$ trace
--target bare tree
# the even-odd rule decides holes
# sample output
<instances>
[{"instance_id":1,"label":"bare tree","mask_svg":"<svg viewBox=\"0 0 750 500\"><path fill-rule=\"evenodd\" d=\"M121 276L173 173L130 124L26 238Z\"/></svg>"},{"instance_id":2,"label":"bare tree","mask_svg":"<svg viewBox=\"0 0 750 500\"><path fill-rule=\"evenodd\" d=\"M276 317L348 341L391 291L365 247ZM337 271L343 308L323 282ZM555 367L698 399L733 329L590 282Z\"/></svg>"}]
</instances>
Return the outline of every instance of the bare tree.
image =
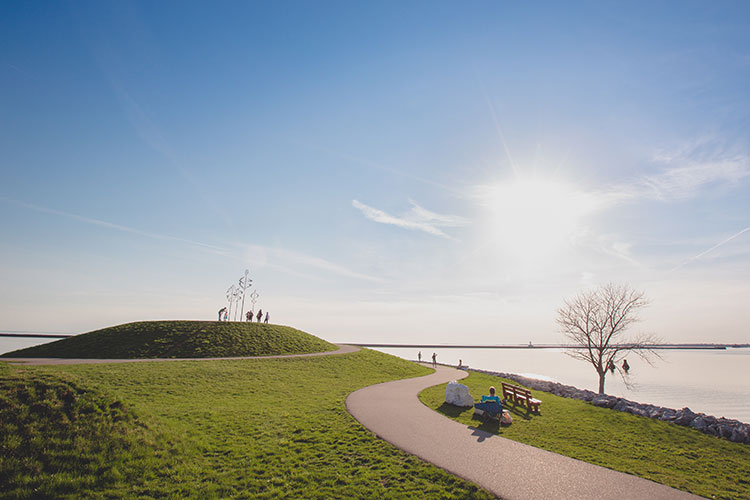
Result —
<instances>
[{"instance_id":1,"label":"bare tree","mask_svg":"<svg viewBox=\"0 0 750 500\"><path fill-rule=\"evenodd\" d=\"M599 393L603 395L607 371L618 371L629 386L627 363L624 368L620 363L630 352L651 363L654 357L659 357L654 348L659 339L652 335L639 334L630 338L626 337L626 330L639 320L638 311L649 304L643 293L635 290L628 285L610 283L591 290L581 292L571 299L565 301L563 306L558 311L557 322L564 334L572 343L566 354L574 358L589 362L595 369L599 377Z\"/></svg>"}]
</instances>

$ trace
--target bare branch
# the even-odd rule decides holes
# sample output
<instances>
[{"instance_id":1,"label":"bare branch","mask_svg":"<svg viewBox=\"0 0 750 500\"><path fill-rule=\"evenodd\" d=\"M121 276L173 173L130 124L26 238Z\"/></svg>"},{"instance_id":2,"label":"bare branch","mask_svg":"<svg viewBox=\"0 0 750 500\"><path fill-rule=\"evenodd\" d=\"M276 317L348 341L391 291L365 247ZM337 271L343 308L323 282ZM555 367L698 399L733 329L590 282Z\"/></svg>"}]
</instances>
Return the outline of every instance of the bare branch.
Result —
<instances>
[{"instance_id":1,"label":"bare branch","mask_svg":"<svg viewBox=\"0 0 750 500\"><path fill-rule=\"evenodd\" d=\"M652 365L653 358L661 358L654 350L654 346L659 341L654 335L642 335L629 339L625 336L628 329L639 320L638 311L649 304L643 292L637 291L628 285L608 283L595 289L581 292L571 299L565 300L558 312L556 321L562 332L575 348L570 349L565 353L575 359L586 361L595 368L599 376L599 392L603 393L606 374L609 367L623 360L628 353L634 353ZM632 385L627 376L621 373L626 383Z\"/></svg>"}]
</instances>

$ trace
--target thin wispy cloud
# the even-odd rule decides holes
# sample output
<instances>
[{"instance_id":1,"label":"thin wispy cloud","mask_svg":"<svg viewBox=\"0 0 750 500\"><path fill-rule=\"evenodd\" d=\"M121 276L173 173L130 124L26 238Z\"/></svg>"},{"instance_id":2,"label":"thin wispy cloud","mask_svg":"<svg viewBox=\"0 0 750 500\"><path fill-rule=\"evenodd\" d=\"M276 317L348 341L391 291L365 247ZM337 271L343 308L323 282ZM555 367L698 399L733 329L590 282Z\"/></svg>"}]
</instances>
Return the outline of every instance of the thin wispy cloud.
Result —
<instances>
[{"instance_id":1,"label":"thin wispy cloud","mask_svg":"<svg viewBox=\"0 0 750 500\"><path fill-rule=\"evenodd\" d=\"M617 205L644 200L654 200L666 203L690 199L701 195L706 189L733 186L750 176L750 156L725 147L715 141L702 140L692 142L676 150L656 152L650 160L652 164L659 167L654 172L642 174L626 182L581 192L594 201L591 205L598 211L610 208Z\"/></svg>"},{"instance_id":2,"label":"thin wispy cloud","mask_svg":"<svg viewBox=\"0 0 750 500\"><path fill-rule=\"evenodd\" d=\"M721 158L713 161L693 162L688 162L684 165L668 168L657 174L643 176L640 182L644 196L664 201L679 200L689 198L697 194L702 188L712 185L729 183L733 184L750 175L750 159L741 155L729 158Z\"/></svg>"},{"instance_id":3,"label":"thin wispy cloud","mask_svg":"<svg viewBox=\"0 0 750 500\"><path fill-rule=\"evenodd\" d=\"M89 217L71 213L38 205L33 204L11 198L0 196L1 201L12 204L39 212L60 216L81 222L87 224L137 235L153 239L179 242L195 246L214 251L218 253L226 253L228 249L221 247L192 240L169 235L145 231L127 226Z\"/></svg>"},{"instance_id":4,"label":"thin wispy cloud","mask_svg":"<svg viewBox=\"0 0 750 500\"><path fill-rule=\"evenodd\" d=\"M612 202L626 201L632 199L651 199L665 202L680 201L698 196L704 190L712 187L734 185L750 176L750 156L742 152L725 146L720 140L702 139L690 142L677 149L657 151L651 158L652 163L661 167L658 171L641 175L628 184L618 186L605 192L605 196Z\"/></svg>"},{"instance_id":5,"label":"thin wispy cloud","mask_svg":"<svg viewBox=\"0 0 750 500\"><path fill-rule=\"evenodd\" d=\"M399 217L391 215L379 209L374 208L364 204L355 199L351 205L361 211L366 218L374 222L389 225L393 225L405 229L419 231L449 239L456 240L439 228L444 227L456 227L468 224L468 220L462 217L453 215L444 215L435 213L423 208L415 202L411 200L412 208L405 214Z\"/></svg>"},{"instance_id":6,"label":"thin wispy cloud","mask_svg":"<svg viewBox=\"0 0 750 500\"><path fill-rule=\"evenodd\" d=\"M384 279L355 271L322 258L282 248L260 245L245 245L247 259L260 267L271 267L289 274L310 279L316 279L316 274L322 272L327 275L333 275L367 281L375 283L385 283Z\"/></svg>"}]
</instances>

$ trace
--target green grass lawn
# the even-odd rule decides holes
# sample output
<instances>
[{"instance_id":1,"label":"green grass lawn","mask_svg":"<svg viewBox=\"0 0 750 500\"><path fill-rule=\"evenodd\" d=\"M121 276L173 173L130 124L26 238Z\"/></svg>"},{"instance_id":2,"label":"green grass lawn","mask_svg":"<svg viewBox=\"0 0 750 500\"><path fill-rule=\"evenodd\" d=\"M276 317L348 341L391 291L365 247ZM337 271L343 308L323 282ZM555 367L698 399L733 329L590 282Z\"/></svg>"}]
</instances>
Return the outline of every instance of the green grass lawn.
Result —
<instances>
[{"instance_id":1,"label":"green grass lawn","mask_svg":"<svg viewBox=\"0 0 750 500\"><path fill-rule=\"evenodd\" d=\"M172 498L383 498L493 498L488 492L404 453L376 438L353 419L345 409L345 397L354 390L375 383L430 373L426 368L378 352L365 350L352 354L309 358L207 361L1 368L0 422L4 425L0 451L1 498L128 498L149 497ZM38 416L38 403L49 410L49 423ZM54 454L59 460L47 460L47 454Z\"/></svg>"},{"instance_id":2,"label":"green grass lawn","mask_svg":"<svg viewBox=\"0 0 750 500\"><path fill-rule=\"evenodd\" d=\"M540 414L530 414L523 408L509 407L514 421L510 426L500 426L473 418L473 408L462 409L445 403L445 385L425 389L420 395L421 401L426 405L468 426L475 426L504 437L588 462L642 477L709 498L743 500L750 499L750 446L716 438L688 428L612 410L597 407L581 401L559 397L539 391L532 392L535 397L543 401ZM488 375L472 372L469 377L459 382L466 384L476 401L492 384L501 392L501 381L513 382Z\"/></svg>"},{"instance_id":3,"label":"green grass lawn","mask_svg":"<svg viewBox=\"0 0 750 500\"><path fill-rule=\"evenodd\" d=\"M320 352L335 350L336 346L312 335L287 326L268 324L240 322L198 321L145 321L114 326L64 339L3 354L4 357L43 357L125 359L146 358L193 358L255 356Z\"/></svg>"}]
</instances>

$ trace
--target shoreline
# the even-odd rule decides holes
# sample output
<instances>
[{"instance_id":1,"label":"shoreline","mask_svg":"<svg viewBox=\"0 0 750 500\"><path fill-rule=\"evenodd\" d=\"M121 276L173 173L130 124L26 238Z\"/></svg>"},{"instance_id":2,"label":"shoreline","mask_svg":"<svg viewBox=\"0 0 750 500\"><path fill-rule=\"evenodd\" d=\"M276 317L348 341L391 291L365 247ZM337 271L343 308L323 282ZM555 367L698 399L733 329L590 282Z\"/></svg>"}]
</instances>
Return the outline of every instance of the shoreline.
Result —
<instances>
[{"instance_id":1,"label":"shoreline","mask_svg":"<svg viewBox=\"0 0 750 500\"><path fill-rule=\"evenodd\" d=\"M750 444L750 424L734 419L713 416L694 412L687 407L677 410L670 408L640 403L620 397L596 393L586 389L580 389L576 387L555 382L531 378L516 374L477 369L466 367L466 370L512 380L531 389L550 393L557 396L589 402L596 406L663 421L695 429L718 438L724 438L735 443Z\"/></svg>"}]
</instances>

